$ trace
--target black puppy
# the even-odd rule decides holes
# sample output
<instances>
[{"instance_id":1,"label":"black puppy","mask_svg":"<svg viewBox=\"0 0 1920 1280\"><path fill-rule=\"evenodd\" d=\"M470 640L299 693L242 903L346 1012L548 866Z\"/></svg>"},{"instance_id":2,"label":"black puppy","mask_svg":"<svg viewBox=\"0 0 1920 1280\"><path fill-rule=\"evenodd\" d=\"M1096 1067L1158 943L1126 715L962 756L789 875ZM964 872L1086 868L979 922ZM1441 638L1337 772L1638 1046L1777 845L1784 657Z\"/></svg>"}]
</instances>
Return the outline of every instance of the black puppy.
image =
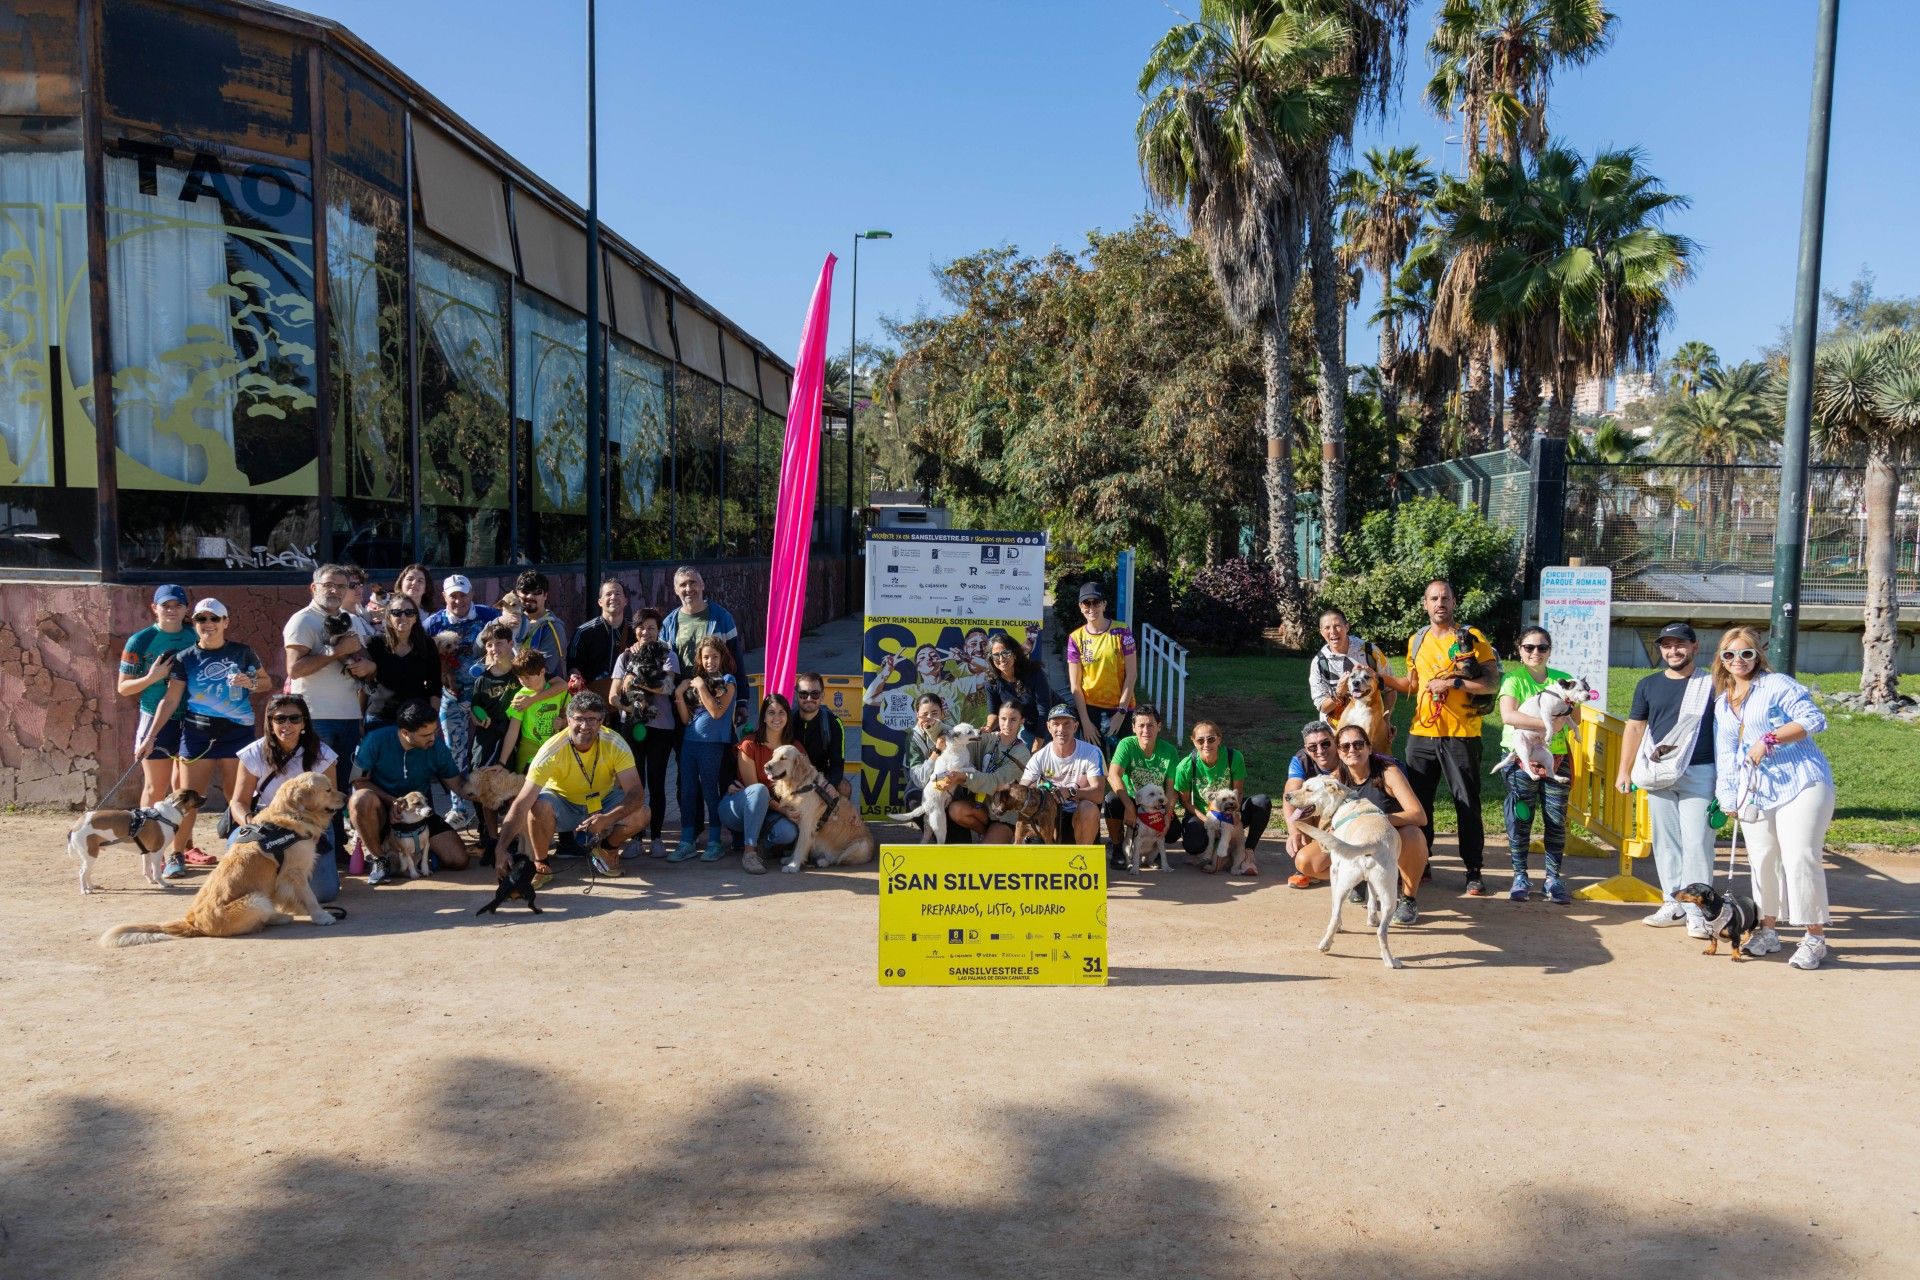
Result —
<instances>
[{"instance_id":1,"label":"black puppy","mask_svg":"<svg viewBox=\"0 0 1920 1280\"><path fill-rule=\"evenodd\" d=\"M516 848L512 854L508 872L500 877L497 891L492 900L477 910L476 915L494 913L505 903L515 898L523 899L533 914L543 913L535 902L536 893L532 884L535 871L532 861Z\"/></svg>"},{"instance_id":2,"label":"black puppy","mask_svg":"<svg viewBox=\"0 0 1920 1280\"><path fill-rule=\"evenodd\" d=\"M1676 900L1698 905L1706 916L1710 937L1709 946L1703 954L1717 955L1718 942L1725 936L1732 944L1732 958L1737 962L1743 959L1742 946L1745 937L1759 927L1761 916L1752 897L1729 892L1723 893L1710 884L1695 882L1675 891Z\"/></svg>"}]
</instances>

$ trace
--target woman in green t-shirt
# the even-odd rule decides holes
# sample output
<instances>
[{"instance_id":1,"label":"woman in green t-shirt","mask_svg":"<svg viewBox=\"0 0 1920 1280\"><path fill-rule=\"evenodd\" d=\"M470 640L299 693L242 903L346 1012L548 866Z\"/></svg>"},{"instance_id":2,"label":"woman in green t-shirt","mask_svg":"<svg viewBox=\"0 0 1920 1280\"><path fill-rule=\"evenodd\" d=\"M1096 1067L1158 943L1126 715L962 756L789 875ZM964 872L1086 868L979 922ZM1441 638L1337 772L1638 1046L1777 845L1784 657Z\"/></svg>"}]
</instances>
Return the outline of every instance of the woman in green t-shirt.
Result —
<instances>
[{"instance_id":1,"label":"woman in green t-shirt","mask_svg":"<svg viewBox=\"0 0 1920 1280\"><path fill-rule=\"evenodd\" d=\"M1175 744L1160 740L1161 720L1158 709L1143 702L1133 710L1130 721L1133 733L1116 744L1105 774L1111 791L1102 807L1108 832L1107 851L1110 867L1125 868L1124 837L1138 820L1134 796L1138 788L1149 783L1159 785L1168 794L1168 807L1158 815L1161 822L1171 822L1171 778L1179 758Z\"/></svg>"},{"instance_id":2,"label":"woman in green t-shirt","mask_svg":"<svg viewBox=\"0 0 1920 1280\"><path fill-rule=\"evenodd\" d=\"M1507 671L1499 688L1498 703L1503 726L1502 743L1510 755L1503 766L1507 787L1504 815L1513 880L1509 896L1514 902L1526 901L1532 892L1526 867L1535 811L1543 816L1546 882L1544 895L1554 903L1565 905L1572 900L1561 876L1570 783L1557 780L1571 777L1567 771L1568 731L1562 721L1547 743L1557 760L1554 774L1537 779L1515 761L1515 730L1548 733L1551 728L1537 718L1522 713L1519 706L1551 682L1569 678L1566 673L1547 666L1553 640L1546 629L1535 626L1524 631L1517 647L1521 668Z\"/></svg>"},{"instance_id":3,"label":"woman in green t-shirt","mask_svg":"<svg viewBox=\"0 0 1920 1280\"><path fill-rule=\"evenodd\" d=\"M1172 776L1172 798L1176 808L1185 811L1180 836L1188 857L1199 858L1209 845L1203 814L1207 807L1209 794L1223 787L1231 787L1240 798L1240 815L1245 824L1245 847L1250 865L1257 865L1255 852L1258 840L1272 817L1272 802L1267 794L1246 795L1246 766L1241 752L1225 745L1222 731L1215 721L1200 720L1191 728L1192 751L1177 765Z\"/></svg>"}]
</instances>

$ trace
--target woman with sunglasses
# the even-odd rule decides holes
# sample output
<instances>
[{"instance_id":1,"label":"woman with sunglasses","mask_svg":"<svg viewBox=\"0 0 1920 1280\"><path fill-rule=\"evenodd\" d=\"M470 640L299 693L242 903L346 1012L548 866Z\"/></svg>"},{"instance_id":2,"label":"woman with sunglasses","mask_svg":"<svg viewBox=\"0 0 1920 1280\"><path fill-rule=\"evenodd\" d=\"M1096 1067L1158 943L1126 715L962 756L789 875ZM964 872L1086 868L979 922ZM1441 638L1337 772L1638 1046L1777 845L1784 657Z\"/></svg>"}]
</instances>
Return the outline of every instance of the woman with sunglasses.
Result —
<instances>
[{"instance_id":1,"label":"woman with sunglasses","mask_svg":"<svg viewBox=\"0 0 1920 1280\"><path fill-rule=\"evenodd\" d=\"M1571 782L1558 782L1553 775L1537 779L1516 761L1516 730L1552 733L1547 746L1556 758L1556 773L1571 778L1561 760L1569 751L1569 730L1564 720L1553 727L1520 711L1520 705L1555 681L1570 679L1567 673L1546 665L1553 641L1547 629L1536 626L1523 631L1517 646L1521 669L1505 672L1499 690L1503 748L1508 754L1504 769L1507 793L1503 809L1513 880L1509 895L1511 901L1526 902L1532 892L1527 867L1534 813L1541 814L1544 830L1545 896L1553 903L1567 905L1572 900L1561 876Z\"/></svg>"},{"instance_id":2,"label":"woman with sunglasses","mask_svg":"<svg viewBox=\"0 0 1920 1280\"><path fill-rule=\"evenodd\" d=\"M1392 917L1396 924L1410 925L1418 921L1417 890L1429 856L1423 829L1427 816L1402 768L1393 758L1373 753L1365 730L1356 725L1330 731L1324 721L1315 721L1305 735L1311 755L1310 765L1318 771L1306 777L1330 772L1381 810L1398 832L1400 843L1398 866L1400 889ZM1288 811L1289 849L1293 851L1297 874L1289 879L1289 885L1302 889L1329 878L1331 857L1316 842L1306 841L1292 827L1293 814ZM1322 763L1329 753L1321 739L1330 738L1337 761L1330 768Z\"/></svg>"},{"instance_id":3,"label":"woman with sunglasses","mask_svg":"<svg viewBox=\"0 0 1920 1280\"><path fill-rule=\"evenodd\" d=\"M437 716L443 690L442 665L437 650L422 627L420 605L405 593L396 590L389 598L379 633L368 646L369 658L375 663L375 692L370 699L366 719L369 727L392 724L398 708L413 699L425 699Z\"/></svg>"},{"instance_id":4,"label":"woman with sunglasses","mask_svg":"<svg viewBox=\"0 0 1920 1280\"><path fill-rule=\"evenodd\" d=\"M135 755L144 761L177 707L185 703L186 715L181 728L179 758L184 762L185 786L207 797L217 767L222 795L234 796L238 753L254 738L253 696L272 688L272 680L255 652L246 644L227 640L228 610L217 598L199 600L190 614L197 643L179 652L172 665L167 690ZM171 856L163 875L179 875L183 870ZM189 849L183 860L199 850Z\"/></svg>"},{"instance_id":5,"label":"woman with sunglasses","mask_svg":"<svg viewBox=\"0 0 1920 1280\"><path fill-rule=\"evenodd\" d=\"M1022 736L1030 750L1037 740L1035 734L1044 723L1045 712L1055 701L1043 666L1032 659L1025 646L1006 632L997 630L987 638L986 657L989 667L987 690L989 713L981 727L990 733L996 730L999 707L1008 703L1018 705L1022 716Z\"/></svg>"},{"instance_id":6,"label":"woman with sunglasses","mask_svg":"<svg viewBox=\"0 0 1920 1280\"><path fill-rule=\"evenodd\" d=\"M1748 847L1751 879L1762 921L1742 949L1756 957L1781 949L1775 926L1782 917L1806 931L1789 964L1801 970L1817 969L1829 953L1825 935L1831 917L1821 855L1836 801L1831 764L1812 740L1828 723L1806 687L1789 676L1771 671L1755 630L1736 626L1723 635L1713 667L1716 764L1715 796L1724 812L1737 816Z\"/></svg>"},{"instance_id":7,"label":"woman with sunglasses","mask_svg":"<svg viewBox=\"0 0 1920 1280\"><path fill-rule=\"evenodd\" d=\"M792 706L781 694L770 693L761 700L756 728L736 746L736 779L729 785L719 807L720 827L741 837L742 868L750 874L764 874L769 867L762 853L762 836L764 831L768 852L793 845L798 835L795 824L772 807L772 794L763 768L779 746L795 744Z\"/></svg>"},{"instance_id":8,"label":"woman with sunglasses","mask_svg":"<svg viewBox=\"0 0 1920 1280\"><path fill-rule=\"evenodd\" d=\"M234 827L244 825L269 802L286 781L304 772L332 772L338 758L334 750L320 739L304 696L283 692L269 699L265 715L268 732L239 751L237 776L229 797L228 815ZM338 895L340 884L333 844L333 832L330 825L323 835L309 882L320 902L330 902Z\"/></svg>"},{"instance_id":9,"label":"woman with sunglasses","mask_svg":"<svg viewBox=\"0 0 1920 1280\"><path fill-rule=\"evenodd\" d=\"M1256 864L1255 847L1272 817L1272 802L1266 794L1246 795L1246 766L1242 752L1225 746L1222 732L1215 721L1198 720L1189 731L1193 750L1175 766L1168 782L1172 805L1185 814L1180 833L1183 847L1190 858L1197 858L1206 851L1208 840L1203 815L1207 807L1209 793L1230 786L1240 798L1240 817L1245 826L1245 848L1250 864Z\"/></svg>"}]
</instances>

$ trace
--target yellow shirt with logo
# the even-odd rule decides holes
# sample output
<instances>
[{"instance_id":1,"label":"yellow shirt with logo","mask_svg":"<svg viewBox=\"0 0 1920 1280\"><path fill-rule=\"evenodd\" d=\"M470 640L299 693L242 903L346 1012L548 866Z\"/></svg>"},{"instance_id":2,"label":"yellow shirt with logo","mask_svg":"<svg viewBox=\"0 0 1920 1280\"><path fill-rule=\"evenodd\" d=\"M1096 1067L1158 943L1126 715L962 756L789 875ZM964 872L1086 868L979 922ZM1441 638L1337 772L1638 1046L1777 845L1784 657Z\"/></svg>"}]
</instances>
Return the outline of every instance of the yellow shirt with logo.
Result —
<instances>
[{"instance_id":1,"label":"yellow shirt with logo","mask_svg":"<svg viewBox=\"0 0 1920 1280\"><path fill-rule=\"evenodd\" d=\"M617 735L603 727L595 744L584 753L576 752L566 731L558 733L539 748L526 776L541 788L591 812L599 811L605 799L617 785L618 773L634 767L635 761L631 748Z\"/></svg>"},{"instance_id":2,"label":"yellow shirt with logo","mask_svg":"<svg viewBox=\"0 0 1920 1280\"><path fill-rule=\"evenodd\" d=\"M1409 730L1410 736L1479 738L1482 716L1471 709L1471 693L1453 688L1437 699L1426 690L1427 683L1435 677L1454 675L1454 653L1470 650L1473 658L1484 665L1482 675L1498 683L1496 654L1484 636L1471 626L1445 634L1433 626L1409 638L1408 671L1416 680L1416 710ZM1413 647L1415 639L1420 641L1417 653Z\"/></svg>"}]
</instances>

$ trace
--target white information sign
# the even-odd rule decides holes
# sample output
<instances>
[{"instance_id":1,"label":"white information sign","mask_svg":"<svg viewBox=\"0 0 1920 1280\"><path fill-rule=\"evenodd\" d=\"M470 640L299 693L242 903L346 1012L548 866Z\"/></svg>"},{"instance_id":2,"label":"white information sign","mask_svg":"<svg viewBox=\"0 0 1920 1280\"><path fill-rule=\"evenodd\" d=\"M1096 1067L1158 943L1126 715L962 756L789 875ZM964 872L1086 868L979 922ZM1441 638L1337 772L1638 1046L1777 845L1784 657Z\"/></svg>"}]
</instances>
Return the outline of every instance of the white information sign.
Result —
<instances>
[{"instance_id":1,"label":"white information sign","mask_svg":"<svg viewBox=\"0 0 1920 1280\"><path fill-rule=\"evenodd\" d=\"M1586 681L1599 694L1594 705L1603 710L1607 707L1608 660L1610 651L1612 574L1607 567L1555 566L1541 569L1539 623L1551 633L1554 647L1549 665Z\"/></svg>"},{"instance_id":2,"label":"white information sign","mask_svg":"<svg viewBox=\"0 0 1920 1280\"><path fill-rule=\"evenodd\" d=\"M875 530L868 535L865 613L870 618L1012 619L1038 621L1044 613L1046 536L1041 533L927 530Z\"/></svg>"}]
</instances>

